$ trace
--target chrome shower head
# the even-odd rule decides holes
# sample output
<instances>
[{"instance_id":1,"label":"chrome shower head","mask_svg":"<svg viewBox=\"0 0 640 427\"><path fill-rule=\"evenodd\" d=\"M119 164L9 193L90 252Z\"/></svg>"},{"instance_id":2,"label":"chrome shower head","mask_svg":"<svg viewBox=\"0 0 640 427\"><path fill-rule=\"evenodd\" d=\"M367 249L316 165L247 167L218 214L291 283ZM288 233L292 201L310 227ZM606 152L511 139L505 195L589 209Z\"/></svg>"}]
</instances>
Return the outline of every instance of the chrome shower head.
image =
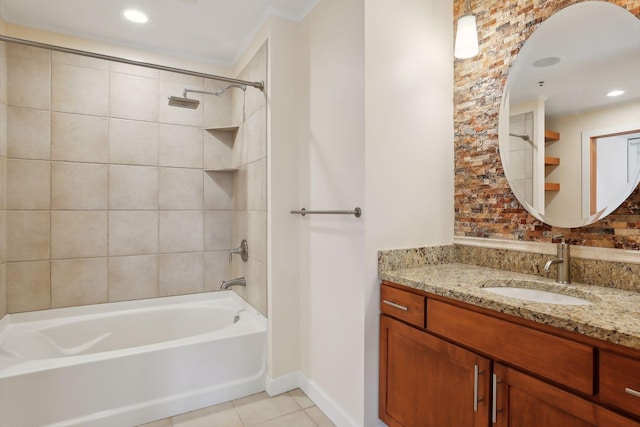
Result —
<instances>
[{"instance_id":1,"label":"chrome shower head","mask_svg":"<svg viewBox=\"0 0 640 427\"><path fill-rule=\"evenodd\" d=\"M192 99L186 98L186 93L184 97L170 96L168 104L170 106L178 107L190 109L197 109L199 105L200 101L196 99Z\"/></svg>"}]
</instances>

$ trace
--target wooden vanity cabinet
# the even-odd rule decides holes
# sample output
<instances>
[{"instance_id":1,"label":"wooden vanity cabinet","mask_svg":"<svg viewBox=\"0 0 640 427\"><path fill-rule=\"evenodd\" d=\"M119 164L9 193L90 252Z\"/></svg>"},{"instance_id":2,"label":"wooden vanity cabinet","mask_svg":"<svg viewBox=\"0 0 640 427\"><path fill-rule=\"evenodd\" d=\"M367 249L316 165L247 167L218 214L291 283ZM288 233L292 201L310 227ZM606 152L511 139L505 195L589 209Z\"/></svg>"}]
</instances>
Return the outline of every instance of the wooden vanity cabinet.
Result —
<instances>
[{"instance_id":1,"label":"wooden vanity cabinet","mask_svg":"<svg viewBox=\"0 0 640 427\"><path fill-rule=\"evenodd\" d=\"M609 344L600 349L599 340L574 338L566 333L555 334L551 327L529 327L525 321L512 322L504 315L494 315L463 303L449 303L448 299L408 290L384 281L380 299L414 302L413 315L408 319L405 309L383 308L380 318L380 387L379 418L392 427L490 426L495 427L640 427L640 398L632 393L640 388L640 360L608 351ZM416 308L423 307L424 323ZM404 318L396 316L398 310Z\"/></svg>"},{"instance_id":2,"label":"wooden vanity cabinet","mask_svg":"<svg viewBox=\"0 0 640 427\"><path fill-rule=\"evenodd\" d=\"M495 401L495 407L492 403L492 427L535 427L539 426L560 427L638 427L639 423L615 413L592 402L512 368L496 362L493 368L492 386L496 389L492 397Z\"/></svg>"},{"instance_id":3,"label":"wooden vanity cabinet","mask_svg":"<svg viewBox=\"0 0 640 427\"><path fill-rule=\"evenodd\" d=\"M490 360L385 315L381 315L380 324L380 418L390 427L437 426L475 427L486 427L489 413L489 384Z\"/></svg>"}]
</instances>

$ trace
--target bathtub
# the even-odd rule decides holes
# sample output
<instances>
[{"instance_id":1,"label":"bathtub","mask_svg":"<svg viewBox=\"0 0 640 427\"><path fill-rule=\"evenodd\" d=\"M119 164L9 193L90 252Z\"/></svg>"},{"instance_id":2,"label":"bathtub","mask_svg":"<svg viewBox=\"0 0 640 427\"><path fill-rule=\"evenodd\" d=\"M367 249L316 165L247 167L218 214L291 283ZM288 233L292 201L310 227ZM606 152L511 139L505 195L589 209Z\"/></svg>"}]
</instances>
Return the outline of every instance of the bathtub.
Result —
<instances>
[{"instance_id":1,"label":"bathtub","mask_svg":"<svg viewBox=\"0 0 640 427\"><path fill-rule=\"evenodd\" d=\"M208 293L39 311L7 315L0 322L0 427L40 426L133 426L263 391L266 377L266 319L231 290Z\"/></svg>"}]
</instances>

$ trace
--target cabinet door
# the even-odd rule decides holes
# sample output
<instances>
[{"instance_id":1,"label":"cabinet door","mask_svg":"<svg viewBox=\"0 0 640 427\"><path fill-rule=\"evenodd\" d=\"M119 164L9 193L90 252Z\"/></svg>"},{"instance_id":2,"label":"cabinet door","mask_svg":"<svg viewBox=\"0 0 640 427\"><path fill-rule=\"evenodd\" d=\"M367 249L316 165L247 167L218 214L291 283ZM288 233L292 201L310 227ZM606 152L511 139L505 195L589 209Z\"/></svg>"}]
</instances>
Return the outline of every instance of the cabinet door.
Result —
<instances>
[{"instance_id":1,"label":"cabinet door","mask_svg":"<svg viewBox=\"0 0 640 427\"><path fill-rule=\"evenodd\" d=\"M489 360L382 314L380 324L380 418L391 427L440 427L444 426L469 427L487 427L489 413L490 364Z\"/></svg>"},{"instance_id":2,"label":"cabinet door","mask_svg":"<svg viewBox=\"0 0 640 427\"><path fill-rule=\"evenodd\" d=\"M495 362L494 367L494 391L492 413L493 427L539 427L543 426L580 427L638 427L640 424L603 408L593 403L545 382Z\"/></svg>"}]
</instances>

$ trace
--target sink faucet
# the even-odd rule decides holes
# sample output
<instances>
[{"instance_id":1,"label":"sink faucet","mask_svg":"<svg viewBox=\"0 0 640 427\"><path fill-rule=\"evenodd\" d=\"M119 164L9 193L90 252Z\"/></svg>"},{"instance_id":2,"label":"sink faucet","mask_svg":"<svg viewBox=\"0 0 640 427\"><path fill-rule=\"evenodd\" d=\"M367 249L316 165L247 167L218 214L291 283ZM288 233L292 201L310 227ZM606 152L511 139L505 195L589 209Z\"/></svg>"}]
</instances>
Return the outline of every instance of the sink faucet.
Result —
<instances>
[{"instance_id":1,"label":"sink faucet","mask_svg":"<svg viewBox=\"0 0 640 427\"><path fill-rule=\"evenodd\" d=\"M241 277L239 278L233 279L226 281L222 281L222 283L220 287L221 290L225 290L232 286L242 286L246 287L246 279L245 277Z\"/></svg>"},{"instance_id":2,"label":"sink faucet","mask_svg":"<svg viewBox=\"0 0 640 427\"><path fill-rule=\"evenodd\" d=\"M556 283L568 284L571 283L570 278L570 245L566 243L564 238L562 235L552 236L552 242L561 239L561 240L557 245L557 258L547 261L544 266L544 271L549 273L551 265L557 264L557 274Z\"/></svg>"}]
</instances>

